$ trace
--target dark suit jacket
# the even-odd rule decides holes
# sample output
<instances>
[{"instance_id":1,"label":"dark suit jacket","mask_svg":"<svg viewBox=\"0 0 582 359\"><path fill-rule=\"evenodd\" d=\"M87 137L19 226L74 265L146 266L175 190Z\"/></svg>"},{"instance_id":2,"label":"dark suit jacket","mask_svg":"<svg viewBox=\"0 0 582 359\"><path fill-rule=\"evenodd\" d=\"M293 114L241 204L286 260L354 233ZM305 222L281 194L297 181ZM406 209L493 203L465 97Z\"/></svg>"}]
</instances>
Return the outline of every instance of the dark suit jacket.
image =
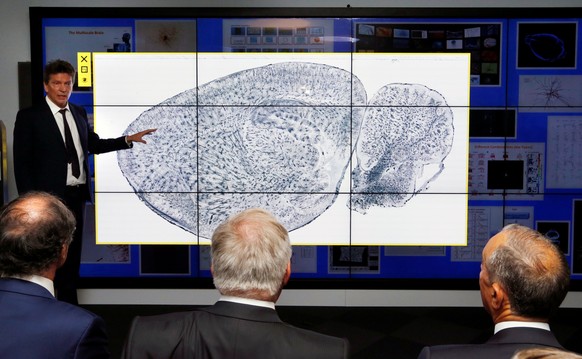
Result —
<instances>
[{"instance_id":1,"label":"dark suit jacket","mask_svg":"<svg viewBox=\"0 0 582 359\"><path fill-rule=\"evenodd\" d=\"M532 328L508 328L500 331L483 344L463 345L442 345L423 348L418 358L423 359L434 358L432 359L445 358L465 358L486 359L493 358L497 359L510 358L517 350L533 347L554 347L563 349L553 334L549 331Z\"/></svg>"},{"instance_id":2,"label":"dark suit jacket","mask_svg":"<svg viewBox=\"0 0 582 359\"><path fill-rule=\"evenodd\" d=\"M20 194L33 190L49 192L62 198L66 185L67 163L65 144L54 117L47 103L44 99L39 105L24 109L18 112L15 124L13 148L14 156L14 169L17 188ZM113 139L102 139L89 127L86 111L82 107L69 103L69 107L74 118L78 129L85 160L83 164L88 182L90 178L87 161L89 153L96 154L129 148L124 137ZM91 199L89 191L87 191L87 200Z\"/></svg>"},{"instance_id":3,"label":"dark suit jacket","mask_svg":"<svg viewBox=\"0 0 582 359\"><path fill-rule=\"evenodd\" d=\"M57 300L43 287L34 283L22 280L6 278L0 278L0 357L5 357L13 359L28 359L35 358L52 359L77 358L81 359L94 358L109 358L108 341L104 321L98 316L79 307Z\"/></svg>"},{"instance_id":4,"label":"dark suit jacket","mask_svg":"<svg viewBox=\"0 0 582 359\"><path fill-rule=\"evenodd\" d=\"M158 358L235 359L267 359L315 358L319 359L348 357L348 345L347 340L329 336L292 326L281 321L274 309L220 301L213 306L196 311L135 318L129 332L122 357L126 359Z\"/></svg>"}]
</instances>

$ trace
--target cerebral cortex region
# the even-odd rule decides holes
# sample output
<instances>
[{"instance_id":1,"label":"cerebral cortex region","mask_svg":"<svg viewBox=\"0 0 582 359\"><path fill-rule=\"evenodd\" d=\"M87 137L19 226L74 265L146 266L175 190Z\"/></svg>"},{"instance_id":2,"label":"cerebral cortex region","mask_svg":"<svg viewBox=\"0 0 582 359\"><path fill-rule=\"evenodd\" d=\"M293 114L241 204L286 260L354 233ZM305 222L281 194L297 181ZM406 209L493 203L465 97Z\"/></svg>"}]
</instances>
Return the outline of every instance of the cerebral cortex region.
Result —
<instances>
[{"instance_id":1,"label":"cerebral cortex region","mask_svg":"<svg viewBox=\"0 0 582 359\"><path fill-rule=\"evenodd\" d=\"M126 133L133 133L145 128L157 128L157 133L148 140L148 145L117 153L119 167L139 199L155 213L169 222L204 238L209 238L216 225L233 213L252 207L262 207L273 213L290 231L307 225L327 210L335 201L354 154L350 208L363 214L373 206L388 207L401 207L417 193L426 189L444 168L443 161L451 149L454 132L452 111L439 93L422 85L401 83L385 85L368 101L364 85L352 73L336 67L319 63L285 62L240 71L178 94L147 110L128 126ZM427 177L423 170L427 164L436 165L436 172L428 176L428 180L419 184L417 179Z\"/></svg>"}]
</instances>

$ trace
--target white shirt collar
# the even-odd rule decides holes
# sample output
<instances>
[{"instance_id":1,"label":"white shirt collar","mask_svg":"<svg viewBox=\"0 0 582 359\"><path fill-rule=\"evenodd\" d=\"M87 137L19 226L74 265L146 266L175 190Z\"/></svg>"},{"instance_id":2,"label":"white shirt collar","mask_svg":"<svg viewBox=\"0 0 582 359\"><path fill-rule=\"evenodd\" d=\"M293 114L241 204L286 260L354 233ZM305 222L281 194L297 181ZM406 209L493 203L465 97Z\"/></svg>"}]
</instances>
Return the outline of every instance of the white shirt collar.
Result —
<instances>
[{"instance_id":1,"label":"white shirt collar","mask_svg":"<svg viewBox=\"0 0 582 359\"><path fill-rule=\"evenodd\" d=\"M275 309L275 303L271 302L253 299L236 297L232 296L226 296L222 295L219 299L219 301L225 301L237 303L242 304L251 305Z\"/></svg>"},{"instance_id":2,"label":"white shirt collar","mask_svg":"<svg viewBox=\"0 0 582 359\"><path fill-rule=\"evenodd\" d=\"M500 322L495 325L494 334L502 330L510 328L524 327L541 329L545 330L550 331L549 323L539 322L534 322L512 321L506 321L504 322Z\"/></svg>"},{"instance_id":3,"label":"white shirt collar","mask_svg":"<svg viewBox=\"0 0 582 359\"><path fill-rule=\"evenodd\" d=\"M46 96L45 95L45 99L48 105L52 112L54 116L55 115L62 109L55 104ZM68 101L67 104L64 108L70 111Z\"/></svg>"},{"instance_id":4,"label":"white shirt collar","mask_svg":"<svg viewBox=\"0 0 582 359\"><path fill-rule=\"evenodd\" d=\"M37 275L31 275L29 276L10 276L10 278L14 278L31 282L39 285L46 289L50 292L53 297L55 296L54 285L53 281L45 277L44 277Z\"/></svg>"}]
</instances>

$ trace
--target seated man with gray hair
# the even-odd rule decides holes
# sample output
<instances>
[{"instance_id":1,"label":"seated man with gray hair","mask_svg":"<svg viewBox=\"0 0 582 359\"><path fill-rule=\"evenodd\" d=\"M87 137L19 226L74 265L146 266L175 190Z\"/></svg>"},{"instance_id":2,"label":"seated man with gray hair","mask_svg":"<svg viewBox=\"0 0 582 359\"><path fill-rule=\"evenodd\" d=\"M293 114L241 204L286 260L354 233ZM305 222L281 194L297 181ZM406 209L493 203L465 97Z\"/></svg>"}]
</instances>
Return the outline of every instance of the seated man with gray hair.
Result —
<instances>
[{"instance_id":1,"label":"seated man with gray hair","mask_svg":"<svg viewBox=\"0 0 582 359\"><path fill-rule=\"evenodd\" d=\"M495 325L494 334L488 341L482 344L458 345L443 345L423 348L418 358L423 359L434 358L484 358L509 359L520 349L536 347L546 347L563 348L551 331L548 323L551 316L559 307L567 294L570 276L569 268L564 255L557 246L537 231L518 224L509 224L489 240L483 250L479 281L481 297L484 307L491 317Z\"/></svg>"},{"instance_id":2,"label":"seated man with gray hair","mask_svg":"<svg viewBox=\"0 0 582 359\"><path fill-rule=\"evenodd\" d=\"M275 304L291 274L290 263L292 252L287 230L269 213L261 209L249 209L231 217L217 227L211 239L212 264L211 269L214 283L221 295L219 301L210 307L190 312L166 314L148 317L136 317L131 326L124 349L123 359L149 358L240 358L266 359L307 358L348 358L348 344L345 340L294 327L283 322L275 312Z\"/></svg>"}]
</instances>

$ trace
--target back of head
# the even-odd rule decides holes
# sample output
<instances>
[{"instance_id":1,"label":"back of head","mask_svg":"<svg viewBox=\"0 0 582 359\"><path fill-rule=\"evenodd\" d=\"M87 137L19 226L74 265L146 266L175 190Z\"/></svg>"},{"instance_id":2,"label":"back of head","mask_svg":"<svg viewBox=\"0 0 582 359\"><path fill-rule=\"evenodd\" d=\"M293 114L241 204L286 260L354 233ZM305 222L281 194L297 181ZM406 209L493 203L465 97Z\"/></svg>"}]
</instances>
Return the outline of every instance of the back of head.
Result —
<instances>
[{"instance_id":1,"label":"back of head","mask_svg":"<svg viewBox=\"0 0 582 359\"><path fill-rule=\"evenodd\" d=\"M6 204L0 212L0 275L5 276L23 276L42 273L52 265L60 260L62 251L64 245L69 245L76 225L74 216L58 198L46 193L38 192L30 192Z\"/></svg>"},{"instance_id":2,"label":"back of head","mask_svg":"<svg viewBox=\"0 0 582 359\"><path fill-rule=\"evenodd\" d=\"M582 355L575 353L552 347L538 347L534 348L530 348L521 350L517 352L513 355L511 359L582 359Z\"/></svg>"},{"instance_id":3,"label":"back of head","mask_svg":"<svg viewBox=\"0 0 582 359\"><path fill-rule=\"evenodd\" d=\"M69 74L72 78L74 83L76 72L74 67L68 62L63 60L57 59L58 60L53 60L47 63L44 69L43 78L44 83L47 85L51 75L63 73Z\"/></svg>"},{"instance_id":4,"label":"back of head","mask_svg":"<svg viewBox=\"0 0 582 359\"><path fill-rule=\"evenodd\" d=\"M229 218L217 227L211 240L213 278L216 288L224 295L230 295L255 299L270 300L276 297L282 288L286 270L290 260L292 252L287 230L269 213L261 209L249 209Z\"/></svg>"},{"instance_id":5,"label":"back of head","mask_svg":"<svg viewBox=\"0 0 582 359\"><path fill-rule=\"evenodd\" d=\"M554 311L558 309L567 294L570 276L569 267L563 254L558 247L540 233L527 227L515 224L511 224L502 229L501 234L505 235L505 242L492 251L485 263L491 281L500 283L508 294L512 312L517 315L530 318L549 318Z\"/></svg>"}]
</instances>

